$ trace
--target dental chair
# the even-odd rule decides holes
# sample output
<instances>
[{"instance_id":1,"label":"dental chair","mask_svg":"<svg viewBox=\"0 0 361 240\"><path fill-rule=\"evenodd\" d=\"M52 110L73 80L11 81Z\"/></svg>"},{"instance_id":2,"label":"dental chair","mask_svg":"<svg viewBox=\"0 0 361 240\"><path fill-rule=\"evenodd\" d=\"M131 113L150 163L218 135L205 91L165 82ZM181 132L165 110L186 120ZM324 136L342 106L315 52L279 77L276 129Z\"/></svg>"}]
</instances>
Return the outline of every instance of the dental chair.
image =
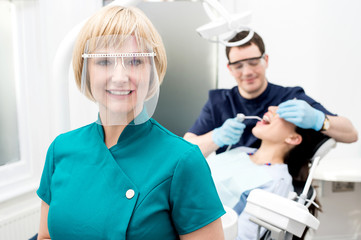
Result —
<instances>
[{"instance_id":1,"label":"dental chair","mask_svg":"<svg viewBox=\"0 0 361 240\"><path fill-rule=\"evenodd\" d=\"M255 189L251 191L247 199L247 203L244 211L251 215L250 220L259 225L257 239L270 240L283 240L300 239L305 231L306 228L317 230L319 226L319 220L312 215L309 211L309 207L313 204L317 207L319 206L314 201L316 197L316 190L311 186L314 172L319 162L330 150L336 146L336 142L334 139L324 136L315 147L313 156L311 160L311 165L306 182L293 182L295 192L290 194L288 199L275 194L259 189ZM263 227L267 229L266 233L260 237L261 227Z\"/></svg>"}]
</instances>

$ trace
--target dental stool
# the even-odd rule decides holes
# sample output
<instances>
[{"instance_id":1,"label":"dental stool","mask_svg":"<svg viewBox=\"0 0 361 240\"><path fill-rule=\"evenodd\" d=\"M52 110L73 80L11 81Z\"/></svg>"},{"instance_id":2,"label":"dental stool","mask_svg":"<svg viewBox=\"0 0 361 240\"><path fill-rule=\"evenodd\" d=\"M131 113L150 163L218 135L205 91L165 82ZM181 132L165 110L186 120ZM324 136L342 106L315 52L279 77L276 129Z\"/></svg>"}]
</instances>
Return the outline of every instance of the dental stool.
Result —
<instances>
[{"instance_id":1,"label":"dental stool","mask_svg":"<svg viewBox=\"0 0 361 240\"><path fill-rule=\"evenodd\" d=\"M259 225L257 239L261 239L288 240L301 238L306 228L317 230L319 226L319 220L310 213L308 208L312 204L318 205L314 201L316 197L316 192L311 185L315 169L320 161L331 149L335 147L336 143L334 139L324 136L316 146L314 152L315 152L311 160L311 167L306 182L294 182L295 192L287 198L282 197L273 193L268 192L261 189L255 189L251 191L247 199L247 203L244 210L251 215L250 220ZM261 227L267 228L267 230L263 237L259 236L261 231Z\"/></svg>"}]
</instances>

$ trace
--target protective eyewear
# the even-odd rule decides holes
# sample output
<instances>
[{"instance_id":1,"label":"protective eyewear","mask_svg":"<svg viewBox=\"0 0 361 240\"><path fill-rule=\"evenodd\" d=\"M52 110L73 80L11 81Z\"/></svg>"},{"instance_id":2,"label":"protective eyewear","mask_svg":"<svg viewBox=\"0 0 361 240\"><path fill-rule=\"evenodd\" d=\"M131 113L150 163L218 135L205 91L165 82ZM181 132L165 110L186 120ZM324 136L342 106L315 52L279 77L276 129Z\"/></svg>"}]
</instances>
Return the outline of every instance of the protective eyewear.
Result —
<instances>
[{"instance_id":1,"label":"protective eyewear","mask_svg":"<svg viewBox=\"0 0 361 240\"><path fill-rule=\"evenodd\" d=\"M243 70L245 65L247 65L250 67L257 67L260 63L263 58L264 58L265 54L265 53L261 55L262 56L251 58L245 59L233 62L229 62L228 64L232 71L241 71Z\"/></svg>"},{"instance_id":2,"label":"protective eyewear","mask_svg":"<svg viewBox=\"0 0 361 240\"><path fill-rule=\"evenodd\" d=\"M91 58L94 64L99 67L99 70L104 70L104 71L108 70L113 69L119 66L120 63L124 70L142 70L146 65L150 63L149 57L153 57L157 55L153 52L154 53L119 53L97 54L83 54L82 57L85 58Z\"/></svg>"}]
</instances>

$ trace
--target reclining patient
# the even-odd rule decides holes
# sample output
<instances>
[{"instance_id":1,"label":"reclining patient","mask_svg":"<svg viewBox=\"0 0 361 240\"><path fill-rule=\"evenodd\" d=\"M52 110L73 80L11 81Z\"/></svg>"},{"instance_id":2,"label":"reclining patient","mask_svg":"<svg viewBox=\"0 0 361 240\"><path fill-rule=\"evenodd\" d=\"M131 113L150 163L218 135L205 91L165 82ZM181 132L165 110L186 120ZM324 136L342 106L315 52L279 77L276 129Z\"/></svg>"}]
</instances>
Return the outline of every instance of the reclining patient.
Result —
<instances>
[{"instance_id":1,"label":"reclining patient","mask_svg":"<svg viewBox=\"0 0 361 240\"><path fill-rule=\"evenodd\" d=\"M260 148L253 154L248 154L241 149L236 149L209 157L207 160L211 169L215 184L223 204L234 209L239 214L238 229L238 240L256 239L258 226L249 220L249 215L243 211L250 191L256 188L260 188L273 193L286 197L293 191L293 182L298 181L305 181L308 175L308 164L313 154L314 149L323 134L311 129L301 129L279 117L276 113L277 107L269 107L268 111L260 122L252 129L252 133L258 138L262 140ZM261 229L261 237L264 233L266 229Z\"/></svg>"}]
</instances>

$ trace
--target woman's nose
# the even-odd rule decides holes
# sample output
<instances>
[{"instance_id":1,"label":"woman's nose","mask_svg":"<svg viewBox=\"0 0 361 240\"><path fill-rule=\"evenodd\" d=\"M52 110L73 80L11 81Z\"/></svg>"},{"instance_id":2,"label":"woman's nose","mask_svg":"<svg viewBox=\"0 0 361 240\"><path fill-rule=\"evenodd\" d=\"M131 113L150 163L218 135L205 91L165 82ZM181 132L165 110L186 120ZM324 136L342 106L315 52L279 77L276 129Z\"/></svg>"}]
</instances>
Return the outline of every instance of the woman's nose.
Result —
<instances>
[{"instance_id":1,"label":"woman's nose","mask_svg":"<svg viewBox=\"0 0 361 240\"><path fill-rule=\"evenodd\" d=\"M269 106L268 109L269 113L270 112L274 115L277 111L278 107L276 106Z\"/></svg>"},{"instance_id":2,"label":"woman's nose","mask_svg":"<svg viewBox=\"0 0 361 240\"><path fill-rule=\"evenodd\" d=\"M121 58L120 58L116 60L116 65L115 63L112 76L112 80L114 81L118 81L125 82L129 81L129 79L126 68Z\"/></svg>"}]
</instances>

